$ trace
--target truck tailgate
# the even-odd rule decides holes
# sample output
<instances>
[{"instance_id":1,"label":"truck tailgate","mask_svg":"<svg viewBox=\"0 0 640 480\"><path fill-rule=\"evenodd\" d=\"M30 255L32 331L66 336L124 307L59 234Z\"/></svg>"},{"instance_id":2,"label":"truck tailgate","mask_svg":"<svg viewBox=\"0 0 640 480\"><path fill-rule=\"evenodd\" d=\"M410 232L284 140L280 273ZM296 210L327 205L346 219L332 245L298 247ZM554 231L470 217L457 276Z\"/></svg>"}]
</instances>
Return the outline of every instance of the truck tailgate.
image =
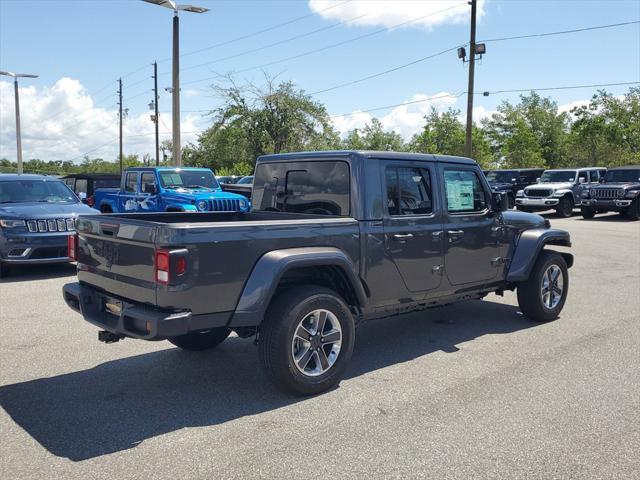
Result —
<instances>
[{"instance_id":1,"label":"truck tailgate","mask_svg":"<svg viewBox=\"0 0 640 480\"><path fill-rule=\"evenodd\" d=\"M154 258L156 227L155 223L111 216L86 216L78 219L77 225L78 237L78 280L87 283L114 295L149 304L156 304L156 284L154 280Z\"/></svg>"}]
</instances>

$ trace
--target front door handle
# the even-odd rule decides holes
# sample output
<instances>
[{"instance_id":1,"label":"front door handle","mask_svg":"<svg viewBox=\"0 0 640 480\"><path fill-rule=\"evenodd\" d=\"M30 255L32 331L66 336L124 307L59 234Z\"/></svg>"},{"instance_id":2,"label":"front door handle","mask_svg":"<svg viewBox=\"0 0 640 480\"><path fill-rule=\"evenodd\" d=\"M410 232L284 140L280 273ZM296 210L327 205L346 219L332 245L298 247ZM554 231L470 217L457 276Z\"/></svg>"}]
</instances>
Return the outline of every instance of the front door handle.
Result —
<instances>
[{"instance_id":1,"label":"front door handle","mask_svg":"<svg viewBox=\"0 0 640 480\"><path fill-rule=\"evenodd\" d=\"M413 237L413 234L409 233L407 234L396 234L392 235L392 238L396 240L405 240Z\"/></svg>"},{"instance_id":2,"label":"front door handle","mask_svg":"<svg viewBox=\"0 0 640 480\"><path fill-rule=\"evenodd\" d=\"M464 231L462 230L448 230L447 233L449 237L449 241L452 242L460 238L464 235Z\"/></svg>"}]
</instances>

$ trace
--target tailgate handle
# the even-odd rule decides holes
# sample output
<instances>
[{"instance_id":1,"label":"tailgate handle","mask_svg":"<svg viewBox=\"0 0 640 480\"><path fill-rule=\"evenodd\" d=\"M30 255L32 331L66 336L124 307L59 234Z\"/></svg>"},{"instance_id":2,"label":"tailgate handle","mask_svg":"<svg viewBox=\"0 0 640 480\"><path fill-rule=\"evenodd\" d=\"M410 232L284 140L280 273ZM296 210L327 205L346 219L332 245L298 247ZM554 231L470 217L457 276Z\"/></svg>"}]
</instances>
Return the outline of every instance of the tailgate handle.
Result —
<instances>
[{"instance_id":1,"label":"tailgate handle","mask_svg":"<svg viewBox=\"0 0 640 480\"><path fill-rule=\"evenodd\" d=\"M100 225L101 231L104 235L113 236L117 233L119 226L116 224L101 223Z\"/></svg>"}]
</instances>

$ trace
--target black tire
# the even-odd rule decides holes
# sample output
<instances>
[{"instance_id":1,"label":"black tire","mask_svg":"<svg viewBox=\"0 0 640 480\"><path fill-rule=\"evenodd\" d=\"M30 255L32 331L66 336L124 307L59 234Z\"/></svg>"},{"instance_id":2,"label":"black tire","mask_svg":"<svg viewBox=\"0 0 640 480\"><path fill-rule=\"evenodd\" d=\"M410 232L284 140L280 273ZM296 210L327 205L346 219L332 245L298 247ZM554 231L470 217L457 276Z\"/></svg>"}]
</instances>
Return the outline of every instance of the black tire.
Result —
<instances>
[{"instance_id":1,"label":"black tire","mask_svg":"<svg viewBox=\"0 0 640 480\"><path fill-rule=\"evenodd\" d=\"M558 216L562 218L568 218L572 216L574 206L574 202L571 196L567 195L560 199L559 203L556 209L555 209Z\"/></svg>"},{"instance_id":2,"label":"black tire","mask_svg":"<svg viewBox=\"0 0 640 480\"><path fill-rule=\"evenodd\" d=\"M513 209L515 206L515 199L512 195L508 194L506 200L506 209L509 210Z\"/></svg>"},{"instance_id":3,"label":"black tire","mask_svg":"<svg viewBox=\"0 0 640 480\"><path fill-rule=\"evenodd\" d=\"M5 278L9 276L10 274L10 266L1 262L0 263L0 278Z\"/></svg>"},{"instance_id":4,"label":"black tire","mask_svg":"<svg viewBox=\"0 0 640 480\"><path fill-rule=\"evenodd\" d=\"M625 211L624 213L625 217L631 220L635 221L640 219L640 199L636 198L631 204Z\"/></svg>"},{"instance_id":5,"label":"black tire","mask_svg":"<svg viewBox=\"0 0 640 480\"><path fill-rule=\"evenodd\" d=\"M114 213L113 212L112 208L108 205L101 205L100 210L101 213L106 213L104 214L112 213Z\"/></svg>"},{"instance_id":6,"label":"black tire","mask_svg":"<svg viewBox=\"0 0 640 480\"><path fill-rule=\"evenodd\" d=\"M187 334L175 337L169 339L169 342L182 349L190 351L199 351L211 349L222 343L230 334L231 330L225 327L221 327L205 331Z\"/></svg>"},{"instance_id":7,"label":"black tire","mask_svg":"<svg viewBox=\"0 0 640 480\"><path fill-rule=\"evenodd\" d=\"M531 320L538 322L548 322L556 319L559 315L563 307L566 300L569 287L568 267L562 255L554 251L543 250L539 255L528 279L518 285L517 290L518 303L523 314ZM549 268L554 265L560 268L562 275L562 291L558 303L552 308L548 308L543 302L542 293L543 277Z\"/></svg>"},{"instance_id":8,"label":"black tire","mask_svg":"<svg viewBox=\"0 0 640 480\"><path fill-rule=\"evenodd\" d=\"M590 207L583 207L585 206L581 207L581 214L584 219L593 219L597 211Z\"/></svg>"},{"instance_id":9,"label":"black tire","mask_svg":"<svg viewBox=\"0 0 640 480\"><path fill-rule=\"evenodd\" d=\"M301 396L314 395L330 389L339 383L352 354L355 340L355 327L352 315L344 300L332 290L318 286L302 286L289 289L273 300L267 311L259 332L259 353L262 366L268 378L277 388L286 393ZM341 346L335 362L323 373L316 376L310 376L301 372L295 364L293 349L294 335L299 325L312 312L319 309L326 310L331 313L340 324L341 332Z\"/></svg>"}]
</instances>

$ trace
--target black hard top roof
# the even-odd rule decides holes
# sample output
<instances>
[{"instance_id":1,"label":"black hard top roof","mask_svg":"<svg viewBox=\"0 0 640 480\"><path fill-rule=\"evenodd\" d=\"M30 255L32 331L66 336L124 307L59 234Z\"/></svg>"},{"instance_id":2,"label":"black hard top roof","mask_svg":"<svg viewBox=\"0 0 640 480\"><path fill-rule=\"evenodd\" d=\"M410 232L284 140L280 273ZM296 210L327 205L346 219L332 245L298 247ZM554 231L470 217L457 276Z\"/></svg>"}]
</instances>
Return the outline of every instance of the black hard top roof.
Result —
<instances>
[{"instance_id":1,"label":"black hard top roof","mask_svg":"<svg viewBox=\"0 0 640 480\"><path fill-rule=\"evenodd\" d=\"M403 152L379 151L334 150L336 151L321 151L299 152L265 155L259 157L258 161L278 161L325 157L330 158L356 156L373 160L378 159L393 159L411 161L427 161L432 162L436 161L445 162L476 165L476 162L469 158L453 156Z\"/></svg>"},{"instance_id":2,"label":"black hard top roof","mask_svg":"<svg viewBox=\"0 0 640 480\"><path fill-rule=\"evenodd\" d=\"M120 174L116 173L72 173L62 176L63 179L69 178L88 179L102 179L109 178L120 179Z\"/></svg>"},{"instance_id":3,"label":"black hard top roof","mask_svg":"<svg viewBox=\"0 0 640 480\"><path fill-rule=\"evenodd\" d=\"M608 170L638 170L640 169L640 165L627 165L625 166L613 167Z\"/></svg>"},{"instance_id":4,"label":"black hard top roof","mask_svg":"<svg viewBox=\"0 0 640 480\"><path fill-rule=\"evenodd\" d=\"M533 171L543 171L546 169L542 168L512 168L510 169L496 169L484 170L487 172L493 172L512 171L522 172Z\"/></svg>"}]
</instances>

